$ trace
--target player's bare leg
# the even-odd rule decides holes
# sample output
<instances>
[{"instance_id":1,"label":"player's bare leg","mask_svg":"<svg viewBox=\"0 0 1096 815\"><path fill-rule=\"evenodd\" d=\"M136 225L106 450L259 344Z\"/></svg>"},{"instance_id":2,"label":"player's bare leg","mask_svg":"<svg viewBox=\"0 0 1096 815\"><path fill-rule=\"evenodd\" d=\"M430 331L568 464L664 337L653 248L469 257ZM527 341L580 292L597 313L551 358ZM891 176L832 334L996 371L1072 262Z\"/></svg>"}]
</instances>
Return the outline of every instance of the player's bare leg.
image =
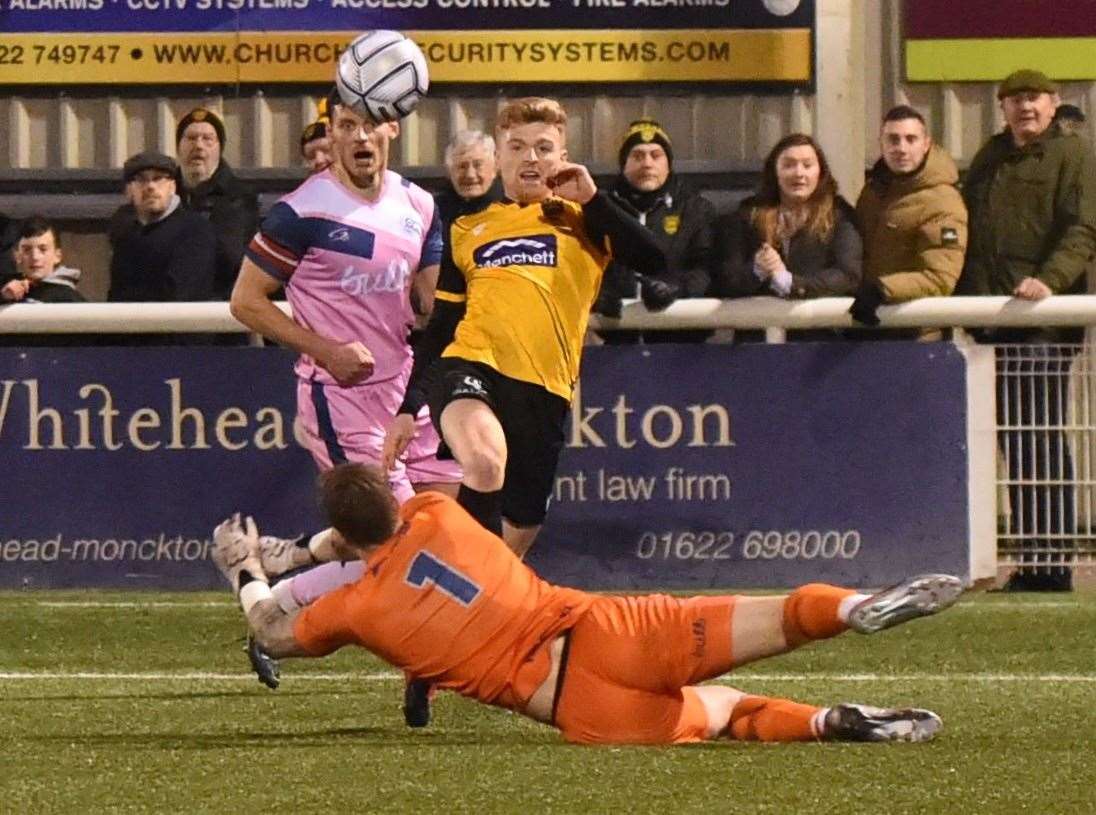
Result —
<instances>
[{"instance_id":1,"label":"player's bare leg","mask_svg":"<svg viewBox=\"0 0 1096 815\"><path fill-rule=\"evenodd\" d=\"M502 531L501 508L501 491L504 483L507 452L505 434L497 417L487 404L477 399L461 398L450 402L443 410L439 422L442 437L462 469L463 476L457 500L483 527L501 536Z\"/></svg>"},{"instance_id":2,"label":"player's bare leg","mask_svg":"<svg viewBox=\"0 0 1096 815\"><path fill-rule=\"evenodd\" d=\"M531 547L543 525L524 527L514 525L504 519L502 537L506 544L518 557L523 558Z\"/></svg>"}]
</instances>

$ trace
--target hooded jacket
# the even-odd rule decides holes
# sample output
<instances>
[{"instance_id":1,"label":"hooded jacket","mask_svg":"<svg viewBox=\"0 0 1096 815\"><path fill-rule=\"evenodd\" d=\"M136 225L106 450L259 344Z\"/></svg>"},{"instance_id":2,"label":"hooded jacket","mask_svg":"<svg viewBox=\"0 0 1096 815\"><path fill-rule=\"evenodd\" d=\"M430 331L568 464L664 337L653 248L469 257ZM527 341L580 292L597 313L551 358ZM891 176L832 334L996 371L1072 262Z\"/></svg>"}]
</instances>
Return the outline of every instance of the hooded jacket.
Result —
<instances>
[{"instance_id":1,"label":"hooded jacket","mask_svg":"<svg viewBox=\"0 0 1096 815\"><path fill-rule=\"evenodd\" d=\"M76 285L81 275L81 270L64 266L57 266L50 275L32 284L23 302L54 303L82 303L87 302L85 297L76 289Z\"/></svg>"},{"instance_id":2,"label":"hooded jacket","mask_svg":"<svg viewBox=\"0 0 1096 815\"><path fill-rule=\"evenodd\" d=\"M886 302L895 303L930 296L946 296L952 293L962 270L968 235L967 211L957 187L958 171L952 158L940 147L933 145L920 168L908 174L898 175L892 172L881 158L873 167L857 202L856 210L864 245L864 280L877 282Z\"/></svg>"},{"instance_id":3,"label":"hooded jacket","mask_svg":"<svg viewBox=\"0 0 1096 815\"><path fill-rule=\"evenodd\" d=\"M75 288L81 272L77 269L58 265L51 274L31 285L26 295L20 302L29 304L68 303L85 303L87 299ZM95 343L87 335L77 334L8 334L0 336L0 347L36 347L81 346ZM7 281L0 281L1 286Z\"/></svg>"}]
</instances>

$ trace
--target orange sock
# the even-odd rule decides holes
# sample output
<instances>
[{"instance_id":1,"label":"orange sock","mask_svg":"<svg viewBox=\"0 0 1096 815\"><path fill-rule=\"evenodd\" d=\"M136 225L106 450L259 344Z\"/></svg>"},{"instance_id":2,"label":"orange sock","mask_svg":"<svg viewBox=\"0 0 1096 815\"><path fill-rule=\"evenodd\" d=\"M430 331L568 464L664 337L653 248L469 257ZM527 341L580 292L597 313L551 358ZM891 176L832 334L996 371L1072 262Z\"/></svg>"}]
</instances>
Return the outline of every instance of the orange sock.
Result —
<instances>
[{"instance_id":1,"label":"orange sock","mask_svg":"<svg viewBox=\"0 0 1096 815\"><path fill-rule=\"evenodd\" d=\"M728 732L733 739L747 741L779 742L812 741L821 737L821 733L816 731L815 718L824 709L815 706L761 696L747 695L732 710Z\"/></svg>"},{"instance_id":2,"label":"orange sock","mask_svg":"<svg viewBox=\"0 0 1096 815\"><path fill-rule=\"evenodd\" d=\"M839 616L839 608L843 599L857 592L825 584L807 584L796 589L786 598L783 609L783 627L786 641L789 647L796 647L808 641L832 637L846 630L848 626Z\"/></svg>"}]
</instances>

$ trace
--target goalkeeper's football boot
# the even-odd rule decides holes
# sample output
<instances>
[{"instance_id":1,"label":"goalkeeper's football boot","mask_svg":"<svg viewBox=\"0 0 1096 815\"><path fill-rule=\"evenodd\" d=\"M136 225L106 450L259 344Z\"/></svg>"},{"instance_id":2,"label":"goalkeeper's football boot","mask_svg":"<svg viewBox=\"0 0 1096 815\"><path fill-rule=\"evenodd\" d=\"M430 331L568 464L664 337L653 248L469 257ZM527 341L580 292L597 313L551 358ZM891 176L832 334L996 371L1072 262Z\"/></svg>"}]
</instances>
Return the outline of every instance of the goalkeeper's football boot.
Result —
<instances>
[{"instance_id":1,"label":"goalkeeper's football boot","mask_svg":"<svg viewBox=\"0 0 1096 815\"><path fill-rule=\"evenodd\" d=\"M433 693L433 686L428 681L413 679L407 675L405 686L403 712L406 725L413 728L420 728L425 727L429 724L431 715L430 704Z\"/></svg>"},{"instance_id":2,"label":"goalkeeper's football boot","mask_svg":"<svg viewBox=\"0 0 1096 815\"><path fill-rule=\"evenodd\" d=\"M919 617L931 615L948 608L958 600L963 591L963 583L958 577L940 574L927 574L911 578L875 594L854 606L849 614L848 623L850 628L861 633L870 634Z\"/></svg>"},{"instance_id":3,"label":"goalkeeper's football boot","mask_svg":"<svg viewBox=\"0 0 1096 815\"><path fill-rule=\"evenodd\" d=\"M246 652L252 669L256 674L261 683L272 690L276 690L280 683L280 665L278 660L265 653L250 633L247 638Z\"/></svg>"},{"instance_id":4,"label":"goalkeeper's football boot","mask_svg":"<svg viewBox=\"0 0 1096 815\"><path fill-rule=\"evenodd\" d=\"M857 704L840 704L830 709L825 718L823 737L830 740L845 741L882 742L886 741L919 742L931 740L942 727L942 721L936 714L928 710L912 708L902 709L886 709Z\"/></svg>"}]
</instances>

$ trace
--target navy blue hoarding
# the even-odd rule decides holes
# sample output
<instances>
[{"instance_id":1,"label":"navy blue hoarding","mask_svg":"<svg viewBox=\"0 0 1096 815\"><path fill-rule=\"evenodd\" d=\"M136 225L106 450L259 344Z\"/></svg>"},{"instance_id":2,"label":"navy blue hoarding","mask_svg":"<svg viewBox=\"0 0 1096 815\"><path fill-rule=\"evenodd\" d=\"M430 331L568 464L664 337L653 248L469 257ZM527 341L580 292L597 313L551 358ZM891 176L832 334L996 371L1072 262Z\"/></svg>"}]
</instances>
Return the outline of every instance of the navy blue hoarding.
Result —
<instances>
[{"instance_id":1,"label":"navy blue hoarding","mask_svg":"<svg viewBox=\"0 0 1096 815\"><path fill-rule=\"evenodd\" d=\"M967 360L951 345L907 343L832 343L794 345L589 347L547 525L528 560L547 579L581 587L622 589L784 586L815 580L874 586L923 569L969 574ZM317 528L313 461L294 439L292 355L277 349L207 348L0 349L0 587L110 586L204 588L220 585L209 558L211 528L237 508L251 514L272 534L288 535Z\"/></svg>"}]
</instances>

